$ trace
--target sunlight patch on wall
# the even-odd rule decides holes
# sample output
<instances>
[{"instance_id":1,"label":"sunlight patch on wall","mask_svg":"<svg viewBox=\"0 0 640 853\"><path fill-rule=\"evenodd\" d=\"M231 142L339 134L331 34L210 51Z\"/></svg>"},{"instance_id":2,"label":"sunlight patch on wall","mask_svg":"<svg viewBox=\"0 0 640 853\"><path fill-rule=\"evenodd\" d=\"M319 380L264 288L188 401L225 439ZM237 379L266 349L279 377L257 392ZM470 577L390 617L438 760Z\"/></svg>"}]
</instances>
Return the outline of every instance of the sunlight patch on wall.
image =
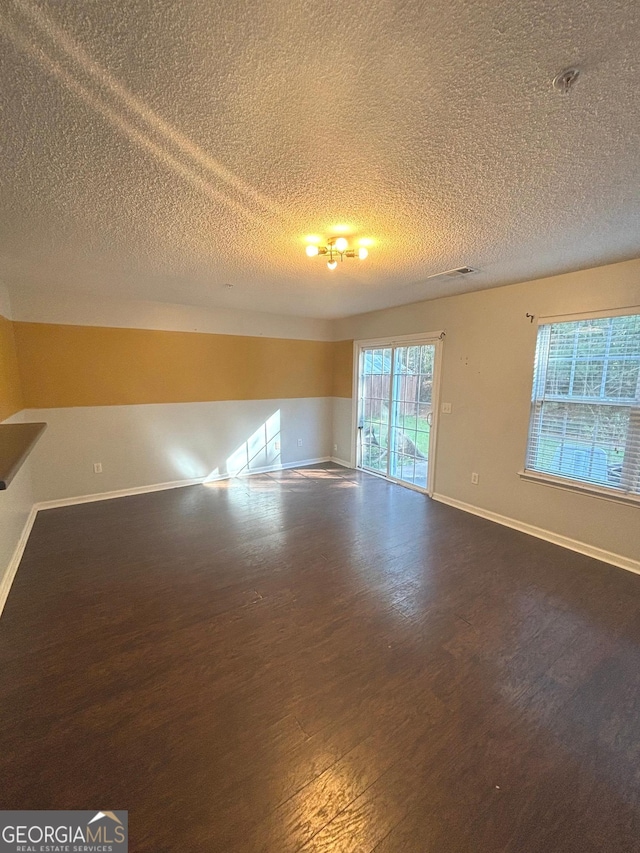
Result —
<instances>
[{"instance_id":1,"label":"sunlight patch on wall","mask_svg":"<svg viewBox=\"0 0 640 853\"><path fill-rule=\"evenodd\" d=\"M213 482L223 476L237 477L261 469L277 467L281 464L281 452L280 425L281 417L280 410L277 410L244 442L228 457L222 471L217 467L203 482Z\"/></svg>"}]
</instances>

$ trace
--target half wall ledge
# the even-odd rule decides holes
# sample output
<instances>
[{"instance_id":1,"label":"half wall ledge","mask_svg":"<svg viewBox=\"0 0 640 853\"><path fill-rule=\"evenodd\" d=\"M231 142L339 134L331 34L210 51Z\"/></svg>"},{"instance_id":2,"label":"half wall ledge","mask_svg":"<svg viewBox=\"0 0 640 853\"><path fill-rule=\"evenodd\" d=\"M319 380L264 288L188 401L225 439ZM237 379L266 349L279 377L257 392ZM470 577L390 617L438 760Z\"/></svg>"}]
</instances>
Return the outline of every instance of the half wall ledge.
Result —
<instances>
[{"instance_id":1,"label":"half wall ledge","mask_svg":"<svg viewBox=\"0 0 640 853\"><path fill-rule=\"evenodd\" d=\"M33 448L46 428L47 423L15 423L13 424L0 424L0 490L6 490Z\"/></svg>"}]
</instances>

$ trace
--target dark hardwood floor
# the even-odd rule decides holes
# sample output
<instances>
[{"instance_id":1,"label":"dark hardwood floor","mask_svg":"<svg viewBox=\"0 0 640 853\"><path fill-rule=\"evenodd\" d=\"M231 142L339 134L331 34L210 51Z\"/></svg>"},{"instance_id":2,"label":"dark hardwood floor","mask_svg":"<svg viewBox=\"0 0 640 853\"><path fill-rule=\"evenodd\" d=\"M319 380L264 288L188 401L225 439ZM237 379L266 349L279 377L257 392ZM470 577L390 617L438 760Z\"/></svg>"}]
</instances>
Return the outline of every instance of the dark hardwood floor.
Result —
<instances>
[{"instance_id":1,"label":"dark hardwood floor","mask_svg":"<svg viewBox=\"0 0 640 853\"><path fill-rule=\"evenodd\" d=\"M128 809L132 851L403 853L639 851L640 792L640 577L445 506L370 475L324 466L40 512L0 623L0 807L18 809Z\"/></svg>"}]
</instances>

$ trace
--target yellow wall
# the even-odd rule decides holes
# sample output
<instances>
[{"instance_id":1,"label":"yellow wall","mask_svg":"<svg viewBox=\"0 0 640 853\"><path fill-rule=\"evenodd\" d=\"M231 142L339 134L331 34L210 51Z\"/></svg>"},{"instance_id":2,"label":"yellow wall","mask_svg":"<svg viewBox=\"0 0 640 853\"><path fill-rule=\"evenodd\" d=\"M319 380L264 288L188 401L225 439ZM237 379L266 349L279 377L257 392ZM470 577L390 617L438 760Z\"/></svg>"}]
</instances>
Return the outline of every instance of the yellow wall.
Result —
<instances>
[{"instance_id":1,"label":"yellow wall","mask_svg":"<svg viewBox=\"0 0 640 853\"><path fill-rule=\"evenodd\" d=\"M0 315L0 422L23 408L23 404L13 328L13 323Z\"/></svg>"},{"instance_id":2,"label":"yellow wall","mask_svg":"<svg viewBox=\"0 0 640 853\"><path fill-rule=\"evenodd\" d=\"M25 407L40 408L231 400L276 399L304 397L351 396L350 368L347 382L345 359L336 355L352 347L351 342L328 342L195 333L16 322L14 326ZM334 382L334 364L339 368Z\"/></svg>"},{"instance_id":3,"label":"yellow wall","mask_svg":"<svg viewBox=\"0 0 640 853\"><path fill-rule=\"evenodd\" d=\"M332 396L348 398L352 398L353 380L353 340L345 340L333 343L333 389Z\"/></svg>"}]
</instances>

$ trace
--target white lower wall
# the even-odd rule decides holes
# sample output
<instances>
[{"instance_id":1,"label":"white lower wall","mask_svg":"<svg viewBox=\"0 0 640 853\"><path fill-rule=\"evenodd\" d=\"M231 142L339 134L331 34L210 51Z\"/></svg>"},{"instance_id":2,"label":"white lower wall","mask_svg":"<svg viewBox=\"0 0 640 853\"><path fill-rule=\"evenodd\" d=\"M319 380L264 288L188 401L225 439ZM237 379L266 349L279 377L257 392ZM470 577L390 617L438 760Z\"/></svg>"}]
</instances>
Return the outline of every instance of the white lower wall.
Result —
<instances>
[{"instance_id":1,"label":"white lower wall","mask_svg":"<svg viewBox=\"0 0 640 853\"><path fill-rule=\"evenodd\" d=\"M26 539L27 525L30 526L33 519L32 506L34 501L31 478L31 459L28 459L6 490L0 491L0 614L2 609ZM6 286L0 283L0 314L4 317L12 317L9 295ZM18 413L6 419L3 423L18 423L24 420L24 413Z\"/></svg>"},{"instance_id":2,"label":"white lower wall","mask_svg":"<svg viewBox=\"0 0 640 853\"><path fill-rule=\"evenodd\" d=\"M158 484L234 474L240 471L291 464L331 456L333 397L278 400L236 401L26 410L25 419L47 421L48 428L32 454L34 501L40 502L141 487ZM94 474L93 466L97 462L102 464L102 474Z\"/></svg>"},{"instance_id":3,"label":"white lower wall","mask_svg":"<svg viewBox=\"0 0 640 853\"><path fill-rule=\"evenodd\" d=\"M21 468L6 490L0 491L0 614L2 611L3 605L20 558L33 517L32 509L34 501L32 485L32 458L30 457ZM8 419L3 423L14 423L23 421L23 413L19 413Z\"/></svg>"},{"instance_id":4,"label":"white lower wall","mask_svg":"<svg viewBox=\"0 0 640 853\"><path fill-rule=\"evenodd\" d=\"M352 421L352 398L347 398L333 397L332 436L333 446L332 456L337 459L350 464L354 463L353 456Z\"/></svg>"}]
</instances>

